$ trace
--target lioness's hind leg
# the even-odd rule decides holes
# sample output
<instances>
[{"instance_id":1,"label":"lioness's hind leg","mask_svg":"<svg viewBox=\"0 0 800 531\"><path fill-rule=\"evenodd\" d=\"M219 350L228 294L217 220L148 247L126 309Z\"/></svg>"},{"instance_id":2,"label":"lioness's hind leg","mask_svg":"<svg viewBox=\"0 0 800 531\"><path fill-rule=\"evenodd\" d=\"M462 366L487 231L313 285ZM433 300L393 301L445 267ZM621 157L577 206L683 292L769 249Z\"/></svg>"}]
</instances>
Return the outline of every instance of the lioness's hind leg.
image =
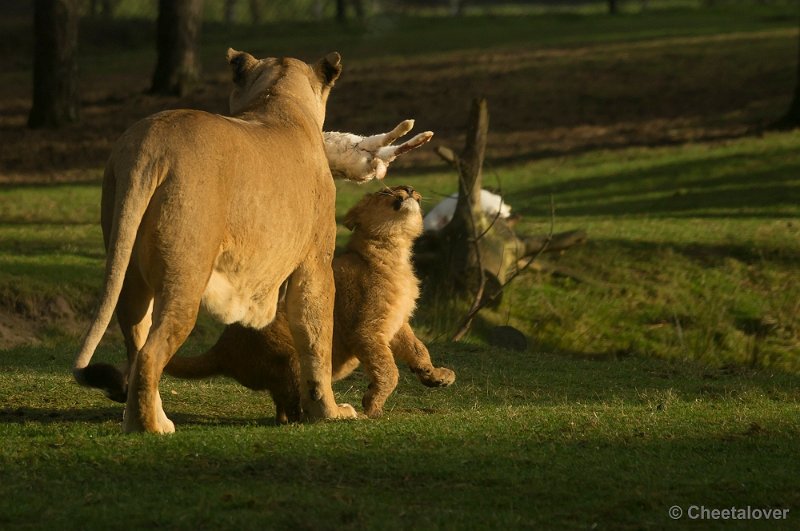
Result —
<instances>
[{"instance_id":1,"label":"lioness's hind leg","mask_svg":"<svg viewBox=\"0 0 800 531\"><path fill-rule=\"evenodd\" d=\"M136 356L146 342L152 322L153 292L141 276L136 265L131 265L128 269L117 306L117 317L125 342L127 354L127 363L124 373L125 388L117 390L116 397L110 395L111 398L125 403L127 392L127 384L130 368L133 364Z\"/></svg>"},{"instance_id":2,"label":"lioness's hind leg","mask_svg":"<svg viewBox=\"0 0 800 531\"><path fill-rule=\"evenodd\" d=\"M337 418L356 418L355 410L348 404L337 405L334 398L331 383L332 362L331 357L333 318L333 299L334 293L333 276L330 261L320 257L302 264L292 275L288 286L286 304L289 325L300 363L299 389L303 411L309 420Z\"/></svg>"},{"instance_id":3,"label":"lioness's hind leg","mask_svg":"<svg viewBox=\"0 0 800 531\"><path fill-rule=\"evenodd\" d=\"M390 346L393 354L397 360L405 362L423 384L429 387L446 387L455 381L456 375L452 370L443 367L437 368L433 366L428 349L415 335L409 324L405 323L392 339Z\"/></svg>"},{"instance_id":4,"label":"lioness's hind leg","mask_svg":"<svg viewBox=\"0 0 800 531\"><path fill-rule=\"evenodd\" d=\"M124 432L146 432L166 434L174 432L174 425L164 413L158 387L164 367L187 337L195 324L199 308L200 298L199 293L196 297L188 298L175 297L161 304L156 297L153 315L153 326L144 345L138 353L131 368L123 426Z\"/></svg>"}]
</instances>

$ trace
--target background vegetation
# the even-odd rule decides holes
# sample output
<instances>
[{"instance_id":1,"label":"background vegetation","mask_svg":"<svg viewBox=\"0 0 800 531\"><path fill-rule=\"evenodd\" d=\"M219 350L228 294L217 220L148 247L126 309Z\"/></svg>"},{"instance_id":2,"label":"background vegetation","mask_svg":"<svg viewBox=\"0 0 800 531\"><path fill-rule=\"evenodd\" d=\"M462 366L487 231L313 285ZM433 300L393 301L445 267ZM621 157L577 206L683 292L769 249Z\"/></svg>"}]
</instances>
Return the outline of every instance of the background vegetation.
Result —
<instances>
[{"instance_id":1,"label":"background vegetation","mask_svg":"<svg viewBox=\"0 0 800 531\"><path fill-rule=\"evenodd\" d=\"M798 470L800 335L800 136L765 128L785 112L794 91L798 42L796 10L788 4L652 2L643 10L638 2L622 3L620 15L607 16L603 2L552 12L538 4L484 14L480 5L460 19L421 11L378 13L363 23L303 20L221 23L209 3L202 38L203 79L199 89L180 99L144 94L155 58L153 22L121 5L114 20L83 20L79 48L83 123L54 132L23 129L30 102L30 22L24 15L3 17L0 47L12 61L0 75L0 445L0 524L4 527L338 527L667 527L670 505L769 506L800 510ZM120 436L120 407L71 383L68 368L99 291L104 259L99 228L99 178L112 141L135 120L163 108L189 106L224 113L229 82L222 55L227 45L262 55L289 54L311 60L334 48L343 53L346 71L330 102L328 128L364 132L384 131L406 116L436 133L435 142L460 148L468 103L476 94L488 96L491 118L485 185L498 187L521 219L520 232L546 233L551 194L556 206L556 229L585 228L591 240L517 279L499 307L486 313L465 345L444 341L459 314L429 300L413 324L430 343L433 357L459 374L455 387L429 392L405 375L382 420L272 428L270 400L222 380L189 383L166 379L161 392L179 431L169 438ZM457 188L454 174L427 150L400 162L386 182L411 184L426 196L428 207ZM530 336L530 350L514 353L487 345L484 329L509 322ZM204 318L183 353L198 352L215 340L219 327ZM358 373L335 388L339 399L357 404L366 384ZM338 215L375 185L339 184ZM119 333L112 328L98 357L116 361L123 355Z\"/></svg>"}]
</instances>

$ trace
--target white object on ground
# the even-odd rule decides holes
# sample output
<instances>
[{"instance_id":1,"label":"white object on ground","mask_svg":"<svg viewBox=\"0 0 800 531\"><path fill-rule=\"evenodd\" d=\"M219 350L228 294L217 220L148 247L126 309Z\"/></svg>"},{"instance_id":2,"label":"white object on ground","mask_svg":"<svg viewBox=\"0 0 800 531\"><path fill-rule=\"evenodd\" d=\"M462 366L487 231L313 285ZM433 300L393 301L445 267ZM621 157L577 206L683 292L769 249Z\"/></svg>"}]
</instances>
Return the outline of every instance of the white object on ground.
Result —
<instances>
[{"instance_id":1,"label":"white object on ground","mask_svg":"<svg viewBox=\"0 0 800 531\"><path fill-rule=\"evenodd\" d=\"M445 227L453 218L458 198L458 192L451 195L440 202L432 209L427 214L424 218L424 231L438 231ZM500 195L495 194L482 188L481 193L481 206L486 216L493 220L500 212L499 218L504 219L510 218L511 213L511 206L505 203Z\"/></svg>"}]
</instances>

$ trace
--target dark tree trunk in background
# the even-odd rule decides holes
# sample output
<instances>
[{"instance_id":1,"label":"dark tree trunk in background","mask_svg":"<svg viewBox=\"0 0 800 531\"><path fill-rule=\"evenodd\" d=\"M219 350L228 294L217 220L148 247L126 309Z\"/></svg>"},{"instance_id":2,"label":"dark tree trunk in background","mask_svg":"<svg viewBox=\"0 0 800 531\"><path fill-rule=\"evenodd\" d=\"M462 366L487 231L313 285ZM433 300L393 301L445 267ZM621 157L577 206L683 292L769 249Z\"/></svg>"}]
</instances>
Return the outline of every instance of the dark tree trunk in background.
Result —
<instances>
[{"instance_id":1,"label":"dark tree trunk in background","mask_svg":"<svg viewBox=\"0 0 800 531\"><path fill-rule=\"evenodd\" d=\"M223 15L225 24L230 26L233 22L235 17L235 9L237 0L225 0L224 7L224 11Z\"/></svg>"},{"instance_id":2,"label":"dark tree trunk in background","mask_svg":"<svg viewBox=\"0 0 800 531\"><path fill-rule=\"evenodd\" d=\"M343 22L347 19L346 12L346 0L336 0L336 18L338 22Z\"/></svg>"},{"instance_id":3,"label":"dark tree trunk in background","mask_svg":"<svg viewBox=\"0 0 800 531\"><path fill-rule=\"evenodd\" d=\"M312 7L312 12L315 20L322 20L324 8L323 4L323 0L314 0Z\"/></svg>"},{"instance_id":4,"label":"dark tree trunk in background","mask_svg":"<svg viewBox=\"0 0 800 531\"><path fill-rule=\"evenodd\" d=\"M251 17L251 22L255 24L260 24L262 21L262 11L261 4L259 0L250 0L249 5Z\"/></svg>"},{"instance_id":5,"label":"dark tree trunk in background","mask_svg":"<svg viewBox=\"0 0 800 531\"><path fill-rule=\"evenodd\" d=\"M113 12L116 7L117 1L113 0L90 0L89 14L92 18L96 18L99 14L104 19L108 20L113 18Z\"/></svg>"},{"instance_id":6,"label":"dark tree trunk in background","mask_svg":"<svg viewBox=\"0 0 800 531\"><path fill-rule=\"evenodd\" d=\"M798 54L796 68L796 76L794 94L793 98L788 110L780 120L776 123L774 125L779 128L792 128L800 126L800 38L798 41Z\"/></svg>"},{"instance_id":7,"label":"dark tree trunk in background","mask_svg":"<svg viewBox=\"0 0 800 531\"><path fill-rule=\"evenodd\" d=\"M336 18L338 22L342 23L346 21L347 17L347 6L348 2L352 4L355 15L359 20L363 20L366 16L366 12L364 7L363 0L336 0Z\"/></svg>"},{"instance_id":8,"label":"dark tree trunk in background","mask_svg":"<svg viewBox=\"0 0 800 531\"><path fill-rule=\"evenodd\" d=\"M34 29L35 33L33 83L33 101L27 125L32 128L45 127L56 127L78 121L80 108L77 86L77 70L78 0L36 0L34 10Z\"/></svg>"},{"instance_id":9,"label":"dark tree trunk in background","mask_svg":"<svg viewBox=\"0 0 800 531\"><path fill-rule=\"evenodd\" d=\"M199 79L199 36L202 19L203 0L159 0L159 10L157 26L157 42L158 58L150 92L183 96L190 92Z\"/></svg>"},{"instance_id":10,"label":"dark tree trunk in background","mask_svg":"<svg viewBox=\"0 0 800 531\"><path fill-rule=\"evenodd\" d=\"M365 17L365 11L363 3L363 0L351 0L353 4L356 16L359 20L363 20Z\"/></svg>"},{"instance_id":11,"label":"dark tree trunk in background","mask_svg":"<svg viewBox=\"0 0 800 531\"><path fill-rule=\"evenodd\" d=\"M617 0L608 0L608 6L610 15L611 14L615 14L619 11L618 10Z\"/></svg>"},{"instance_id":12,"label":"dark tree trunk in background","mask_svg":"<svg viewBox=\"0 0 800 531\"><path fill-rule=\"evenodd\" d=\"M466 0L450 0L450 12L451 16L463 16L465 7Z\"/></svg>"}]
</instances>

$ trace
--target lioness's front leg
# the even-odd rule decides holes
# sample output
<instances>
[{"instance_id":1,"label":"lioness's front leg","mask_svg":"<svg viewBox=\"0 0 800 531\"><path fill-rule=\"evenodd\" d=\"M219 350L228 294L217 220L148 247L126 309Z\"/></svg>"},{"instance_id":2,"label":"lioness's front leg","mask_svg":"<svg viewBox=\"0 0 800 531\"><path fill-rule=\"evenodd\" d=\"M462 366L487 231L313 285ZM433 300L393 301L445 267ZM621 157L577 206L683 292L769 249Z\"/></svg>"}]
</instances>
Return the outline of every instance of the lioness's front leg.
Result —
<instances>
[{"instance_id":1,"label":"lioness's front leg","mask_svg":"<svg viewBox=\"0 0 800 531\"><path fill-rule=\"evenodd\" d=\"M417 376L421 383L429 387L445 387L455 382L455 374L452 370L443 367L439 368L434 367L427 347L415 335L409 324L405 323L391 341L390 347L396 359L404 361Z\"/></svg>"},{"instance_id":2,"label":"lioness's front leg","mask_svg":"<svg viewBox=\"0 0 800 531\"><path fill-rule=\"evenodd\" d=\"M300 394L303 411L309 420L340 418L353 418L357 416L355 410L348 404L336 405L331 385L332 359L331 355L333 323L334 285L333 274L330 263L330 258L314 257L301 265L290 277L286 298L287 316L295 347L299 355L300 367Z\"/></svg>"}]
</instances>

